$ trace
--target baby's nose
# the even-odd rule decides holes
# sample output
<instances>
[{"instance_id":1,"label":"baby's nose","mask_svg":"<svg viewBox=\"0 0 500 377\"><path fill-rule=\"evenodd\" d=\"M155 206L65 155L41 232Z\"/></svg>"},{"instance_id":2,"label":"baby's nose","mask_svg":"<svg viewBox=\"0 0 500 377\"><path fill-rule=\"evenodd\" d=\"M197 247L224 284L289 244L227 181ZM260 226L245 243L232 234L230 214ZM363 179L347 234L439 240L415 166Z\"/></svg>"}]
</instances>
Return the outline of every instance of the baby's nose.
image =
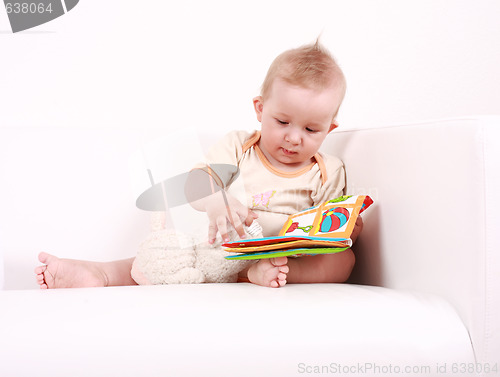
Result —
<instances>
[{"instance_id":1,"label":"baby's nose","mask_svg":"<svg viewBox=\"0 0 500 377\"><path fill-rule=\"evenodd\" d=\"M301 139L300 134L300 133L294 130L289 130L287 134L285 136L285 140L293 144L299 144Z\"/></svg>"}]
</instances>

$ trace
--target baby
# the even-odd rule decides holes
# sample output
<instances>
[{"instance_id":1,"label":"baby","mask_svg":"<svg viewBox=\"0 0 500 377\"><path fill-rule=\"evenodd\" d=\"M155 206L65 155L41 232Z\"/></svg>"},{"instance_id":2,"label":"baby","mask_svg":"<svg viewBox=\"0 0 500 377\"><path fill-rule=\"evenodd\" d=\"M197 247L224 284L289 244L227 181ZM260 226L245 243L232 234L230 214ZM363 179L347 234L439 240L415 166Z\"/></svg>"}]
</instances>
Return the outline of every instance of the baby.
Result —
<instances>
[{"instance_id":1,"label":"baby","mask_svg":"<svg viewBox=\"0 0 500 377\"><path fill-rule=\"evenodd\" d=\"M265 236L277 235L288 215L343 194L345 182L345 174L342 162L338 158L317 152L327 135L337 127L335 119L345 94L346 85L343 73L329 53L316 40L314 44L286 51L277 57L270 67L262 87L261 95L253 99L253 105L262 130L251 133L236 131L229 134L209 152L208 161L218 164L229 164L238 167L244 186L245 198L236 191L232 176L208 169L199 172L224 189L224 196L221 190L210 196L192 202L193 207L207 213L210 222L208 238L212 244L218 231L224 240L228 239L228 223L232 224L240 236L244 237L243 224L249 225L257 218ZM355 260L352 249L340 253L293 258L282 257L261 260L240 273L240 280L268 287L281 287L288 283L344 282L351 273ZM125 285L136 284L130 274L133 259L103 263L62 259L42 252L38 258L44 265L36 268L35 272L41 288ZM352 236L354 242L362 228L362 221L359 217Z\"/></svg>"}]
</instances>

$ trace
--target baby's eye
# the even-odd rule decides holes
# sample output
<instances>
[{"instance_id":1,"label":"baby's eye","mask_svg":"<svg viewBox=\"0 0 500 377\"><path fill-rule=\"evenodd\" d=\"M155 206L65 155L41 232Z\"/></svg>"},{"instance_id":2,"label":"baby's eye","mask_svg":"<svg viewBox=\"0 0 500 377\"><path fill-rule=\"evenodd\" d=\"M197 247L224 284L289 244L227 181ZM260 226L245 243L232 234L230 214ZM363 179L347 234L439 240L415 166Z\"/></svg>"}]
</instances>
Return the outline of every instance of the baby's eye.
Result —
<instances>
[{"instance_id":1,"label":"baby's eye","mask_svg":"<svg viewBox=\"0 0 500 377\"><path fill-rule=\"evenodd\" d=\"M276 120L279 124L284 125L290 124L288 122L284 121L281 120L276 118Z\"/></svg>"},{"instance_id":2,"label":"baby's eye","mask_svg":"<svg viewBox=\"0 0 500 377\"><path fill-rule=\"evenodd\" d=\"M307 131L311 133L314 133L318 131L309 127L307 127L306 130Z\"/></svg>"}]
</instances>

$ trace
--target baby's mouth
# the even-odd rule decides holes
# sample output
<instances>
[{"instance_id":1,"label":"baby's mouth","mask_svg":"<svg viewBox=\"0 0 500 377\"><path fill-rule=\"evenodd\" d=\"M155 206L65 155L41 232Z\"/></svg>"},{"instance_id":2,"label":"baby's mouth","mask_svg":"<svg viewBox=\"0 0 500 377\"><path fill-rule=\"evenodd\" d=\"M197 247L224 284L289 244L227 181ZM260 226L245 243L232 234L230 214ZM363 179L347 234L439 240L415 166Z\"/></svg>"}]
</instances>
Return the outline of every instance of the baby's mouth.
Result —
<instances>
[{"instance_id":1,"label":"baby's mouth","mask_svg":"<svg viewBox=\"0 0 500 377\"><path fill-rule=\"evenodd\" d=\"M281 148L284 154L287 155L292 155L298 153L294 151L292 151L287 149L282 147L283 148Z\"/></svg>"}]
</instances>

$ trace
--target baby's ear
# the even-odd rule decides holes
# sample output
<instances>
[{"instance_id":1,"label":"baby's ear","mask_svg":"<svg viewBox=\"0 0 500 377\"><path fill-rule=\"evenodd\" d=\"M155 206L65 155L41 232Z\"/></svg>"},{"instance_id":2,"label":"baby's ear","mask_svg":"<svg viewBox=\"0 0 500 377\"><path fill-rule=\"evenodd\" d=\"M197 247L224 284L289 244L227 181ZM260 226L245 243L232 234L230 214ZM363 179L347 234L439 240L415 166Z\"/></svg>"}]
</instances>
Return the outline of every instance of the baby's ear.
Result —
<instances>
[{"instance_id":1,"label":"baby's ear","mask_svg":"<svg viewBox=\"0 0 500 377\"><path fill-rule=\"evenodd\" d=\"M262 120L263 103L262 96L258 96L253 99L254 109L256 113L258 121L261 122Z\"/></svg>"}]
</instances>

